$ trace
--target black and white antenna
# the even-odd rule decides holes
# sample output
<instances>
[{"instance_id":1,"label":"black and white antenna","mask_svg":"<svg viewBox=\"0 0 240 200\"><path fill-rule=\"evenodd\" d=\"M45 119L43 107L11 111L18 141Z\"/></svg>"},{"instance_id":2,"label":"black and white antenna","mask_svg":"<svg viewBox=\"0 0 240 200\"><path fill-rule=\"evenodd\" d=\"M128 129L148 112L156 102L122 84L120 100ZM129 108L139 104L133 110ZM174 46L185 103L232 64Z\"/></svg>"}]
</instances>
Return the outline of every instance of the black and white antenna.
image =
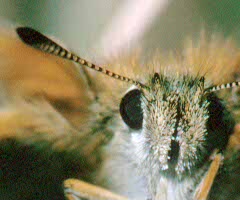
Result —
<instances>
[{"instance_id":1,"label":"black and white antenna","mask_svg":"<svg viewBox=\"0 0 240 200\"><path fill-rule=\"evenodd\" d=\"M240 80L239 82L237 81L235 82L234 82L223 84L210 87L204 90L208 93L209 93L217 91L224 89L238 87L240 86Z\"/></svg>"},{"instance_id":2,"label":"black and white antenna","mask_svg":"<svg viewBox=\"0 0 240 200\"><path fill-rule=\"evenodd\" d=\"M70 60L99 72L116 79L133 84L141 88L145 88L146 86L139 82L127 77L119 75L104 68L100 66L98 66L70 52L59 45L39 32L31 28L27 27L20 27L16 29L18 35L24 43L25 43L35 48L54 55Z\"/></svg>"}]
</instances>

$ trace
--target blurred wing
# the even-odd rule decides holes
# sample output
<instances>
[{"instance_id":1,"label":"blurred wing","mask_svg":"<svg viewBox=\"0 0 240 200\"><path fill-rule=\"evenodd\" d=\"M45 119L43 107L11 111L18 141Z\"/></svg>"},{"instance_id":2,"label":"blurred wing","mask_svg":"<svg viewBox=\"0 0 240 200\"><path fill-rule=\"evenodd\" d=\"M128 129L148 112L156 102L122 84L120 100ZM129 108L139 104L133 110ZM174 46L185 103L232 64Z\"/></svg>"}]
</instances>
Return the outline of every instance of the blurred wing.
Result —
<instances>
[{"instance_id":1,"label":"blurred wing","mask_svg":"<svg viewBox=\"0 0 240 200\"><path fill-rule=\"evenodd\" d=\"M102 145L108 143L113 131L107 130L110 117L104 116L98 120L96 113L90 110L90 105L93 103L94 93L90 88L87 75L85 71L79 72L73 63L49 54L41 52L26 45L15 35L15 30L9 31L2 28L0 31L0 90L0 157L2 177L1 184L7 187L5 191L0 190L0 199L16 199L20 196L23 199L64 199L64 192L62 187L63 181L69 178L77 178L91 182L95 181L94 173L99 167L103 158L102 149Z\"/></svg>"},{"instance_id":2,"label":"blurred wing","mask_svg":"<svg viewBox=\"0 0 240 200\"><path fill-rule=\"evenodd\" d=\"M84 80L83 74L79 73L73 63L64 60L51 55L46 54L29 47L21 42L13 32L4 30L0 31L0 75L1 85L8 94L12 96L17 96L17 95L26 97L43 96L55 109L66 117L69 121L78 126L81 126L82 120L86 120L86 116L88 111L88 107L91 102L85 81Z\"/></svg>"}]
</instances>

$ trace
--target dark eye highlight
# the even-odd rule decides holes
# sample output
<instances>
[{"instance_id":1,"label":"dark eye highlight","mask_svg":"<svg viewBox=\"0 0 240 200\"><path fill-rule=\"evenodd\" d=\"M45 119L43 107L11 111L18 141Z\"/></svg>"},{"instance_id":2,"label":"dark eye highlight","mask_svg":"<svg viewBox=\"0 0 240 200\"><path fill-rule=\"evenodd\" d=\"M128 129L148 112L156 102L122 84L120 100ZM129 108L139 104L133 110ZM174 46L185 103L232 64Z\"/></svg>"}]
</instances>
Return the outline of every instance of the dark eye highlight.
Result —
<instances>
[{"instance_id":1,"label":"dark eye highlight","mask_svg":"<svg viewBox=\"0 0 240 200\"><path fill-rule=\"evenodd\" d=\"M130 128L135 129L137 130L142 128L143 116L143 114L141 106L141 91L137 89L136 89L129 91L122 99L120 105L120 113L123 120Z\"/></svg>"}]
</instances>

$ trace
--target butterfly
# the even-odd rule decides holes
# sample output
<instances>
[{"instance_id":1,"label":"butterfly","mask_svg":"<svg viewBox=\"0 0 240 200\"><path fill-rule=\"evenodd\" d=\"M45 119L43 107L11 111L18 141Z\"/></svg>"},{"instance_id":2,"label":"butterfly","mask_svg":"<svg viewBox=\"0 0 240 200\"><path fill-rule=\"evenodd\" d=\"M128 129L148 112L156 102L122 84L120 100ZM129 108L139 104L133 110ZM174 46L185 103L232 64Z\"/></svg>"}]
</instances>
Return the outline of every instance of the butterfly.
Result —
<instances>
[{"instance_id":1,"label":"butterfly","mask_svg":"<svg viewBox=\"0 0 240 200\"><path fill-rule=\"evenodd\" d=\"M229 110L235 111L238 107L238 101L230 93L224 93L225 97L232 100L232 107L228 108L217 93L240 85L237 81L219 85L219 77L232 80L232 76L239 74L238 55L228 51L231 47L228 43L209 45L203 42L199 48L195 49L189 45L181 58L162 58L159 54L143 66L137 57L132 58L124 64L120 61L109 65L114 67L111 71L87 61L70 52L39 32L27 27L19 27L16 31L24 43L47 53L42 53L21 44L27 50L39 55L39 60L58 59L47 54L59 56L102 73L108 76L95 76L90 70L73 66L67 68L66 74L71 77L70 82L74 81L73 74L78 73L76 80L79 91L75 93L70 90L60 81L57 88L51 91L51 84L35 80L38 73L33 77L33 83L40 83L30 89L20 85L17 90L15 77L12 89L7 90L11 103L21 111L16 119L20 119L12 132L12 137L6 134L7 141L3 141L11 151L13 146L22 157L34 160L26 164L43 172L45 187L40 189L36 185L28 194L22 187L22 182L17 182L26 198L34 194L34 199L58 199L63 198L63 189L51 179L58 177L56 183L72 177L82 180L78 181L71 179L65 181L65 193L69 198L84 199L191 199L215 199L238 198L238 190L228 183L234 179L236 184L239 179L239 152L228 155L227 145L230 137L234 130L235 120L239 118L236 111L235 119ZM104 187L113 192L89 184L84 181ZM80 121L73 119L75 110ZM20 165L24 169L29 173L30 169L24 165ZM37 68L31 62L30 71ZM7 166L3 174L8 174L9 166ZM13 126L4 122L6 129ZM55 70L46 66L45 70ZM121 66L132 66L125 69ZM113 72L118 70L122 75ZM229 158L222 160L223 155ZM210 191L199 191L203 188ZM58 188L53 192L50 188ZM50 190L49 197L45 194ZM24 83L23 78L19 83ZM64 62L60 59L56 62ZM54 167L48 166L53 163ZM18 190L17 195L22 192ZM35 192L40 190L41 194ZM44 154L44 158L39 157ZM20 173L11 173L15 175Z\"/></svg>"}]
</instances>

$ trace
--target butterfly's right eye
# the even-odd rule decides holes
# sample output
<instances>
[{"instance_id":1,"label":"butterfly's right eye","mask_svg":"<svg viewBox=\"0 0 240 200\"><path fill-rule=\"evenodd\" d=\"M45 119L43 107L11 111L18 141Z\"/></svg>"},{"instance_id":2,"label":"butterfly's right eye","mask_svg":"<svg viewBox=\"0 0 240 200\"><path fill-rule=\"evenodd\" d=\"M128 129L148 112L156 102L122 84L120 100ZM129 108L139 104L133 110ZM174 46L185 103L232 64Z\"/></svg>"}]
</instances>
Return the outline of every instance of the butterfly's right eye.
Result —
<instances>
[{"instance_id":1,"label":"butterfly's right eye","mask_svg":"<svg viewBox=\"0 0 240 200\"><path fill-rule=\"evenodd\" d=\"M141 91L137 89L134 89L130 91L122 98L120 105L120 113L123 120L130 128L137 130L142 128L143 118L143 114L141 104Z\"/></svg>"}]
</instances>

